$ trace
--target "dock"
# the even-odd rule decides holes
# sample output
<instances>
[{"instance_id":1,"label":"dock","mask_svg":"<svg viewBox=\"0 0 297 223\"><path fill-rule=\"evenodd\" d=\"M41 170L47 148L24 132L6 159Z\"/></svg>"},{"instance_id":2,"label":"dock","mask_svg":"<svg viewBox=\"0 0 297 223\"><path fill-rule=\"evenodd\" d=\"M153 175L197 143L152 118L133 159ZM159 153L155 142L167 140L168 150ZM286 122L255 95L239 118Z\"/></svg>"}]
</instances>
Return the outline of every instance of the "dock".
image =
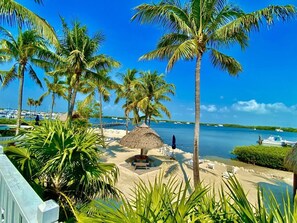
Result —
<instances>
[{"instance_id":1,"label":"dock","mask_svg":"<svg viewBox=\"0 0 297 223\"><path fill-rule=\"evenodd\" d=\"M111 127L120 126L124 126L127 124L123 122L114 122L112 123L104 123L102 124L103 128ZM92 124L92 127L95 128L100 127L100 124Z\"/></svg>"}]
</instances>

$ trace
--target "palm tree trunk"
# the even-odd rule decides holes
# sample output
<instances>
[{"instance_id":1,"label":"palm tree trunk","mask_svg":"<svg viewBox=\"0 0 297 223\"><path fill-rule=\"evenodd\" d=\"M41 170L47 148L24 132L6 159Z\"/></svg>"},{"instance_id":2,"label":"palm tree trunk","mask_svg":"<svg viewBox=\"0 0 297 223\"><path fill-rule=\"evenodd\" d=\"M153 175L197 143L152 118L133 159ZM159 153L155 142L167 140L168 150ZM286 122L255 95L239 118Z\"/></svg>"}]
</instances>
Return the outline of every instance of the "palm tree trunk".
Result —
<instances>
[{"instance_id":1,"label":"palm tree trunk","mask_svg":"<svg viewBox=\"0 0 297 223\"><path fill-rule=\"evenodd\" d=\"M24 78L24 65L21 65L20 75L19 80L19 89L18 104L17 121L16 131L16 135L20 134L19 133L21 122L22 103L23 98L23 94Z\"/></svg>"},{"instance_id":2,"label":"palm tree trunk","mask_svg":"<svg viewBox=\"0 0 297 223\"><path fill-rule=\"evenodd\" d=\"M296 194L297 186L297 174L295 173L293 173L293 202Z\"/></svg>"},{"instance_id":3,"label":"palm tree trunk","mask_svg":"<svg viewBox=\"0 0 297 223\"><path fill-rule=\"evenodd\" d=\"M129 122L128 124L129 120L129 112L127 111L125 111L126 125L126 136L128 133L128 126ZM127 101L126 99L126 103L127 105Z\"/></svg>"},{"instance_id":4,"label":"palm tree trunk","mask_svg":"<svg viewBox=\"0 0 297 223\"><path fill-rule=\"evenodd\" d=\"M74 87L73 91L71 95L69 107L68 111L67 120L71 122L72 121L72 117L74 109L76 98L77 93L79 86L79 80L77 80Z\"/></svg>"},{"instance_id":5,"label":"palm tree trunk","mask_svg":"<svg viewBox=\"0 0 297 223\"><path fill-rule=\"evenodd\" d=\"M56 94L52 93L52 101L50 113L50 120L52 120L52 116L55 102L55 95Z\"/></svg>"},{"instance_id":6,"label":"palm tree trunk","mask_svg":"<svg viewBox=\"0 0 297 223\"><path fill-rule=\"evenodd\" d=\"M102 111L102 106L103 100L102 99L102 95L99 90L98 88L99 98L100 103L99 114L99 119L100 125L101 135L104 136L103 130L102 117L103 109Z\"/></svg>"},{"instance_id":7,"label":"palm tree trunk","mask_svg":"<svg viewBox=\"0 0 297 223\"><path fill-rule=\"evenodd\" d=\"M199 53L197 56L195 74L195 120L194 139L193 159L193 172L194 184L195 188L200 182L199 165L198 159L199 157L199 145L200 125L200 75L201 63L202 55Z\"/></svg>"},{"instance_id":8,"label":"palm tree trunk","mask_svg":"<svg viewBox=\"0 0 297 223\"><path fill-rule=\"evenodd\" d=\"M67 117L68 120L68 116L71 114L69 114L70 110L70 103L72 96L72 90L70 86L68 89L68 95L67 100L68 104Z\"/></svg>"}]
</instances>

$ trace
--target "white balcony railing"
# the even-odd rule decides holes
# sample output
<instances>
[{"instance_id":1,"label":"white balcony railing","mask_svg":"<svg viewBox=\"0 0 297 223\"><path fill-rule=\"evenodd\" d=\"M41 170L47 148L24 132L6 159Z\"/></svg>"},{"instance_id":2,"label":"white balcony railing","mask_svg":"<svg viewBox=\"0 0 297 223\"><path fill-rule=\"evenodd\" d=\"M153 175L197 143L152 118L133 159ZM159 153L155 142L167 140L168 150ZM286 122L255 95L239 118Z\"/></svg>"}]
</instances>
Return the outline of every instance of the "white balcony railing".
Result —
<instances>
[{"instance_id":1,"label":"white balcony railing","mask_svg":"<svg viewBox=\"0 0 297 223\"><path fill-rule=\"evenodd\" d=\"M43 202L42 200L35 192L28 183L18 171L10 161L3 153L3 148L0 144L0 223L50 223L57 222L59 215L59 208L58 204L54 200L50 200Z\"/></svg>"}]
</instances>

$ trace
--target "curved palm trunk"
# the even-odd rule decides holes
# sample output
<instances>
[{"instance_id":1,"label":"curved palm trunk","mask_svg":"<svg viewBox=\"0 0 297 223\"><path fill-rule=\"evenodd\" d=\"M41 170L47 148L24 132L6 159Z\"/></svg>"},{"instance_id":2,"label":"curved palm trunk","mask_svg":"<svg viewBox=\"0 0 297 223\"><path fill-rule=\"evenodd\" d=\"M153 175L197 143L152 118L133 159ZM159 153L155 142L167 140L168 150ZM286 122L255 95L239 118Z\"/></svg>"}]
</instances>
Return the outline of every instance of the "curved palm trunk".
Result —
<instances>
[{"instance_id":1,"label":"curved palm trunk","mask_svg":"<svg viewBox=\"0 0 297 223\"><path fill-rule=\"evenodd\" d=\"M100 108L99 113L99 119L100 125L101 135L104 136L103 130L102 117L103 112L102 108L103 98L102 100L102 95L99 90L98 88L99 98L100 104L100 106L99 110Z\"/></svg>"},{"instance_id":2,"label":"curved palm trunk","mask_svg":"<svg viewBox=\"0 0 297 223\"><path fill-rule=\"evenodd\" d=\"M70 103L72 96L72 90L70 86L68 89L68 96L67 99L68 105L67 109L68 107L67 114L67 120L69 116L70 107Z\"/></svg>"},{"instance_id":3,"label":"curved palm trunk","mask_svg":"<svg viewBox=\"0 0 297 223\"><path fill-rule=\"evenodd\" d=\"M52 116L55 102L55 95L53 92L52 97L52 101L50 113L50 118L52 121Z\"/></svg>"},{"instance_id":4,"label":"curved palm trunk","mask_svg":"<svg viewBox=\"0 0 297 223\"><path fill-rule=\"evenodd\" d=\"M195 73L195 120L194 139L193 159L193 170L194 186L196 186L200 183L199 164L198 160L199 154L199 145L200 125L200 75L201 63L202 55L198 53L197 57Z\"/></svg>"},{"instance_id":5,"label":"curved palm trunk","mask_svg":"<svg viewBox=\"0 0 297 223\"><path fill-rule=\"evenodd\" d=\"M125 111L126 125L126 136L128 133L128 126L129 122L128 124L129 120L129 112L127 111ZM127 99L126 101L126 106L127 104Z\"/></svg>"},{"instance_id":6,"label":"curved palm trunk","mask_svg":"<svg viewBox=\"0 0 297 223\"><path fill-rule=\"evenodd\" d=\"M22 103L23 98L23 94L24 78L24 65L21 65L20 75L19 80L19 87L18 104L17 121L16 131L16 135L20 134L19 133L21 122Z\"/></svg>"},{"instance_id":7,"label":"curved palm trunk","mask_svg":"<svg viewBox=\"0 0 297 223\"><path fill-rule=\"evenodd\" d=\"M67 120L71 122L72 121L72 117L74 109L76 98L77 93L79 85L79 81L77 80L72 93L71 95L69 107L68 111Z\"/></svg>"}]
</instances>

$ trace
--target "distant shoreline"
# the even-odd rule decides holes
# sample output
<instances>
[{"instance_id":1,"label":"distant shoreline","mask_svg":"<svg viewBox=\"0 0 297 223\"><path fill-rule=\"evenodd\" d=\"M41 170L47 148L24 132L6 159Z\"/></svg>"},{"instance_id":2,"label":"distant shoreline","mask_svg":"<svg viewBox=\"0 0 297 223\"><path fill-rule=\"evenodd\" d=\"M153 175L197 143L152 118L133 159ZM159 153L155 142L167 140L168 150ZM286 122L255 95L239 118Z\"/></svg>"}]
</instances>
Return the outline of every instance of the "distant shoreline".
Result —
<instances>
[{"instance_id":1,"label":"distant shoreline","mask_svg":"<svg viewBox=\"0 0 297 223\"><path fill-rule=\"evenodd\" d=\"M201 126L205 126L222 127L238 128L242 128L256 130L265 130L281 132L281 131L290 132L297 132L297 128L289 127L270 126L251 125L230 124L218 123L200 123ZM188 121L172 120L156 120L158 121L153 121L151 122L158 123L162 123L166 122L166 123L185 124L196 124L193 122ZM111 118L116 119L114 118L125 120L125 117L107 116L102 117L105 118Z\"/></svg>"}]
</instances>

